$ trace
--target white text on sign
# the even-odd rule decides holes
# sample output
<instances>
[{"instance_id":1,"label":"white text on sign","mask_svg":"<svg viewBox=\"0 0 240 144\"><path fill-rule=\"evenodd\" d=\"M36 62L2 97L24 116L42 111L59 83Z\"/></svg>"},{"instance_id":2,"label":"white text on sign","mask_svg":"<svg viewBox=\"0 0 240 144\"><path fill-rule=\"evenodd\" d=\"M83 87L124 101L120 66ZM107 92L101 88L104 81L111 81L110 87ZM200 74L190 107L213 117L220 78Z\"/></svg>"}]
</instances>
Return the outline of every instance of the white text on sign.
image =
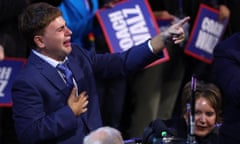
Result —
<instances>
[{"instance_id":1,"label":"white text on sign","mask_svg":"<svg viewBox=\"0 0 240 144\"><path fill-rule=\"evenodd\" d=\"M109 14L108 16L110 20L112 23L112 28L116 31L115 35L118 40L119 38L119 45L121 49L125 51L126 50L132 47L140 44L147 40L151 37L148 27L146 25L143 14L139 6L140 5L135 5L135 7L133 8L126 8Z\"/></svg>"},{"instance_id":2,"label":"white text on sign","mask_svg":"<svg viewBox=\"0 0 240 144\"><path fill-rule=\"evenodd\" d=\"M201 30L199 32L196 43L195 44L196 47L205 51L211 54L213 53L214 48L219 40L220 37L223 31L224 25L214 20L209 18L210 17L205 17L201 25Z\"/></svg>"},{"instance_id":3,"label":"white text on sign","mask_svg":"<svg viewBox=\"0 0 240 144\"><path fill-rule=\"evenodd\" d=\"M0 97L4 97L4 93L3 92L6 87L8 83L8 81L11 75L12 69L11 67L0 67Z\"/></svg>"}]
</instances>

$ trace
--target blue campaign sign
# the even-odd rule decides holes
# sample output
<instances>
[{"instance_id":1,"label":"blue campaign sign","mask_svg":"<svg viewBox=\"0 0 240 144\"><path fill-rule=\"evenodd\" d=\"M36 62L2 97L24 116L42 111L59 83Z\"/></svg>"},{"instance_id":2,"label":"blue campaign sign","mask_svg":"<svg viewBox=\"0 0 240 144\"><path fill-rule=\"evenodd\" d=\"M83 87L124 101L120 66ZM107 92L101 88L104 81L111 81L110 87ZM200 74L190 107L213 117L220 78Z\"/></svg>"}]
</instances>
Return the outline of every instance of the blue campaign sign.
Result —
<instances>
[{"instance_id":1,"label":"blue campaign sign","mask_svg":"<svg viewBox=\"0 0 240 144\"><path fill-rule=\"evenodd\" d=\"M147 0L126 0L118 3L113 8L109 8L103 9L98 10L96 14L99 21L110 50L111 53L125 51L144 42L152 37L156 35L160 32L155 18L151 10ZM163 51L164 56L160 59L149 65L150 66L157 64L161 62L169 60L169 56L166 47Z\"/></svg>"},{"instance_id":2,"label":"blue campaign sign","mask_svg":"<svg viewBox=\"0 0 240 144\"><path fill-rule=\"evenodd\" d=\"M197 59L209 64L212 63L213 57L213 52L216 45L218 43L222 36L226 28L228 22L228 18L220 22L219 19L219 11L206 5L202 4L201 4L199 8L197 16L195 22L194 21L194 26L191 32L191 34L184 50L185 53L192 56Z\"/></svg>"},{"instance_id":3,"label":"blue campaign sign","mask_svg":"<svg viewBox=\"0 0 240 144\"><path fill-rule=\"evenodd\" d=\"M1 61L0 62L0 106L10 106L12 105L11 94L11 87L16 76L20 71L24 65L26 61L25 59L15 58L7 58Z\"/></svg>"}]
</instances>

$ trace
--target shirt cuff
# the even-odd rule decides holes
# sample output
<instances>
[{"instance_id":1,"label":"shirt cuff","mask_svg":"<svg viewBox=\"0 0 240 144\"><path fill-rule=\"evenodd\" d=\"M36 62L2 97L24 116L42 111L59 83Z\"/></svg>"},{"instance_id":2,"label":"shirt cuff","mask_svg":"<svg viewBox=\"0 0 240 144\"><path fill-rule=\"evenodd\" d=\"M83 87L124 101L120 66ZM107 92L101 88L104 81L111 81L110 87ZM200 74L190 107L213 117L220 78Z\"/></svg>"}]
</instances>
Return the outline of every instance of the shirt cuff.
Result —
<instances>
[{"instance_id":1,"label":"shirt cuff","mask_svg":"<svg viewBox=\"0 0 240 144\"><path fill-rule=\"evenodd\" d=\"M150 42L152 41L150 40L148 40L148 46L151 52L153 53L153 47L152 47Z\"/></svg>"}]
</instances>

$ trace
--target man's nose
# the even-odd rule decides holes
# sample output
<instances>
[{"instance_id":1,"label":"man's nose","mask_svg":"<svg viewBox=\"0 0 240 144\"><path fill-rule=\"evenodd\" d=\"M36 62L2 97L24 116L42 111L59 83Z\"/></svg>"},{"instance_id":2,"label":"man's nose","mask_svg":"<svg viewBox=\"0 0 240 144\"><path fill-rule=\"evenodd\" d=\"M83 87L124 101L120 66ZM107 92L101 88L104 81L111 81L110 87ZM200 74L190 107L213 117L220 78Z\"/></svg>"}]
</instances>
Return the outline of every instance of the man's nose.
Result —
<instances>
[{"instance_id":1,"label":"man's nose","mask_svg":"<svg viewBox=\"0 0 240 144\"><path fill-rule=\"evenodd\" d=\"M72 31L67 27L65 29L65 33L68 35L72 35Z\"/></svg>"}]
</instances>

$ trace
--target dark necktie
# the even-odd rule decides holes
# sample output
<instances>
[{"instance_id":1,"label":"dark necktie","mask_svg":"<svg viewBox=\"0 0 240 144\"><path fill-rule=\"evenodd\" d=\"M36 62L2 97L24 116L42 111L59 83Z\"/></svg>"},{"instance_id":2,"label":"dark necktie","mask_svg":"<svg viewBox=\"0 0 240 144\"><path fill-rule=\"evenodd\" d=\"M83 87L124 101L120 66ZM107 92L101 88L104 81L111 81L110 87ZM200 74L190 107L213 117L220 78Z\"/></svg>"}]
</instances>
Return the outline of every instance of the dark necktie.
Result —
<instances>
[{"instance_id":1,"label":"dark necktie","mask_svg":"<svg viewBox=\"0 0 240 144\"><path fill-rule=\"evenodd\" d=\"M73 85L73 76L71 70L63 63L64 64L59 64L57 65L57 69L64 74L64 77L67 83L67 86L72 87L73 87L74 83Z\"/></svg>"}]
</instances>

